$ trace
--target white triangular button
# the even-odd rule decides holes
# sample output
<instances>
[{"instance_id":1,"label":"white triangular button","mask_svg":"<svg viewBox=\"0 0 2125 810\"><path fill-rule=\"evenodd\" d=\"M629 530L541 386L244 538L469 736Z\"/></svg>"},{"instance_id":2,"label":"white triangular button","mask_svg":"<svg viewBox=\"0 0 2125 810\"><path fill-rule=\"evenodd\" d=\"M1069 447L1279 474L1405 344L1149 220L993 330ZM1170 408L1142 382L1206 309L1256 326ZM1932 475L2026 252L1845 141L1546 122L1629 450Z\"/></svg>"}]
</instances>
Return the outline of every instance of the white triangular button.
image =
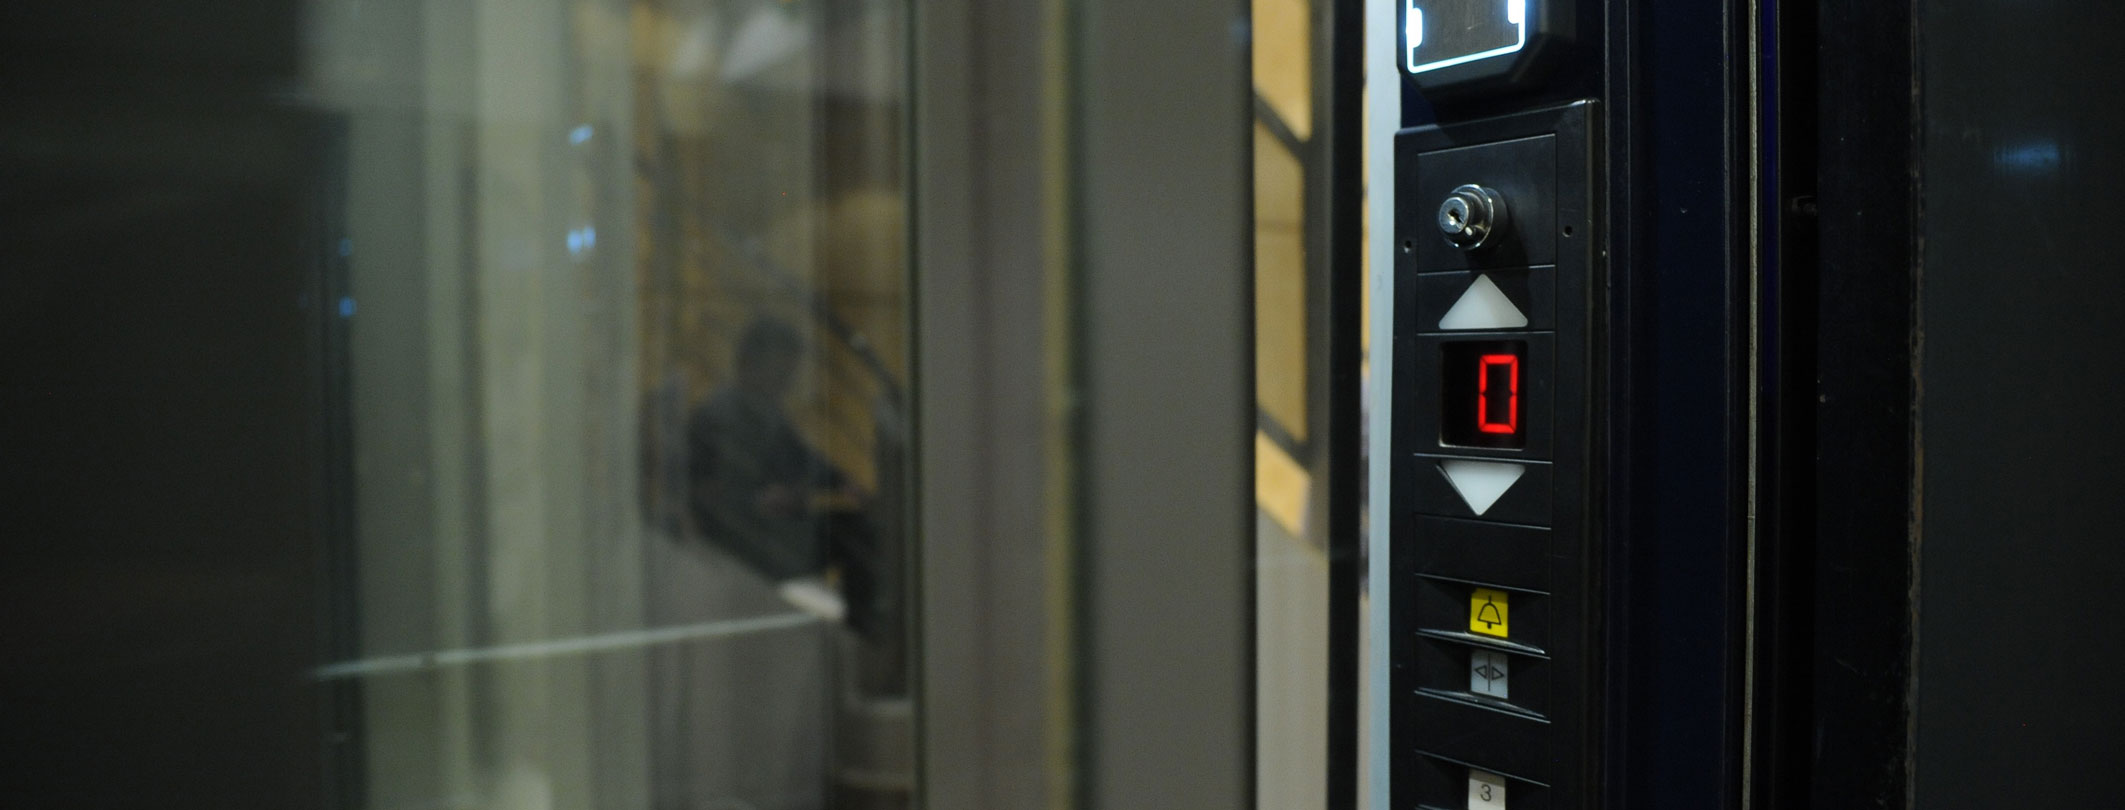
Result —
<instances>
[{"instance_id":1,"label":"white triangular button","mask_svg":"<svg viewBox=\"0 0 2125 810\"><path fill-rule=\"evenodd\" d=\"M1522 477L1527 467L1520 464L1458 460L1441 460L1440 468L1449 482L1477 516L1482 515L1509 489Z\"/></svg>"},{"instance_id":2,"label":"white triangular button","mask_svg":"<svg viewBox=\"0 0 2125 810\"><path fill-rule=\"evenodd\" d=\"M1529 323L1528 319L1487 275L1479 275L1471 285L1442 318L1438 326L1442 330L1504 329L1524 327Z\"/></svg>"}]
</instances>

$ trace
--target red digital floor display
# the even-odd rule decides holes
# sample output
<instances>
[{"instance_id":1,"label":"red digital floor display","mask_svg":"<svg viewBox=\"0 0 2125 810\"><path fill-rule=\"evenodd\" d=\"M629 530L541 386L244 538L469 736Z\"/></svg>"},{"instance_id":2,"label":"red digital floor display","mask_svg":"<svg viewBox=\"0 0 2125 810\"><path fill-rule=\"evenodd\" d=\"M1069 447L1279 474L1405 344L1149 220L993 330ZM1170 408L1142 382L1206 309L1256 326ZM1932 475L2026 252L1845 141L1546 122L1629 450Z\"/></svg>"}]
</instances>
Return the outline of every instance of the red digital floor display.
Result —
<instances>
[{"instance_id":1,"label":"red digital floor display","mask_svg":"<svg viewBox=\"0 0 2125 810\"><path fill-rule=\"evenodd\" d=\"M1478 380L1477 427L1480 432L1495 434L1514 434L1519 432L1520 415L1519 406L1519 385L1520 357L1512 354L1486 354L1479 359Z\"/></svg>"},{"instance_id":2,"label":"red digital floor display","mask_svg":"<svg viewBox=\"0 0 2125 810\"><path fill-rule=\"evenodd\" d=\"M1522 375L1527 353L1525 341L1461 341L1442 344L1442 442L1449 445L1504 449L1525 448Z\"/></svg>"}]
</instances>

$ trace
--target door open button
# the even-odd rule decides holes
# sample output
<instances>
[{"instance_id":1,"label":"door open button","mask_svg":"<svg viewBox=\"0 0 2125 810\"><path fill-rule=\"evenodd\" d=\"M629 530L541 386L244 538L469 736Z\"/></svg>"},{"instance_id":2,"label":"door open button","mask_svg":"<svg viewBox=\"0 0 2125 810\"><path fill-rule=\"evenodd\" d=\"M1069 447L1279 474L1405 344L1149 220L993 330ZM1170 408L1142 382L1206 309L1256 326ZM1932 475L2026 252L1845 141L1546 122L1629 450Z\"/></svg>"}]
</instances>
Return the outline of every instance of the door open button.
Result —
<instances>
[{"instance_id":1,"label":"door open button","mask_svg":"<svg viewBox=\"0 0 2125 810\"><path fill-rule=\"evenodd\" d=\"M1483 650L1471 650L1470 691L1475 694L1506 700L1510 699L1509 688L1509 661L1506 653Z\"/></svg>"}]
</instances>

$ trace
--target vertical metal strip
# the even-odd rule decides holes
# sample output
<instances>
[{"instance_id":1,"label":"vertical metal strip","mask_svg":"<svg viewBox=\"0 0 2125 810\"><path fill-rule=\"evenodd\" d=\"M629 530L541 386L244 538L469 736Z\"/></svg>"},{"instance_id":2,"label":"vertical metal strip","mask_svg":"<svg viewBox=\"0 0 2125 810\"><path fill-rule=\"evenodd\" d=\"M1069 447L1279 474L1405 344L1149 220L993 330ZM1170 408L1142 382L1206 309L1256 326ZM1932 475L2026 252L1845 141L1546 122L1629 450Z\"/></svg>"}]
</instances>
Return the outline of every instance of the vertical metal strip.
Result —
<instances>
[{"instance_id":1,"label":"vertical metal strip","mask_svg":"<svg viewBox=\"0 0 2125 810\"><path fill-rule=\"evenodd\" d=\"M1320 0L1325 58L1316 58L1316 65L1326 65L1324 114L1317 115L1314 131L1324 157L1325 235L1327 314L1325 420L1321 458L1329 575L1327 697L1326 808L1345 810L1358 805L1362 708L1362 597L1365 579L1362 510L1364 502L1363 391L1364 257L1364 143L1365 4L1360 0Z\"/></svg>"},{"instance_id":2,"label":"vertical metal strip","mask_svg":"<svg viewBox=\"0 0 2125 810\"><path fill-rule=\"evenodd\" d=\"M1757 605L1760 490L1759 476L1762 470L1760 388L1764 367L1762 303L1764 251L1762 237L1764 183L1762 137L1765 100L1762 91L1762 43L1766 34L1760 0L1747 0L1742 35L1747 42L1746 81L1747 184L1746 199L1748 309L1746 332L1744 503L1743 643L1741 719L1740 808L1749 810L1753 805L1757 671Z\"/></svg>"},{"instance_id":3,"label":"vertical metal strip","mask_svg":"<svg viewBox=\"0 0 2125 810\"><path fill-rule=\"evenodd\" d=\"M1369 366L1368 465L1369 515L1366 636L1371 640L1365 671L1366 691L1363 755L1364 799L1371 810L1390 808L1391 698L1390 637L1392 510L1390 500L1393 344L1395 286L1393 244L1394 223L1393 136L1401 116L1400 81L1396 58L1396 28L1393 4L1376 2L1366 4L1365 69L1369 116L1365 151L1367 200L1371 223L1369 244L1373 288Z\"/></svg>"},{"instance_id":4,"label":"vertical metal strip","mask_svg":"<svg viewBox=\"0 0 2125 810\"><path fill-rule=\"evenodd\" d=\"M1071 124L1077 100L1073 77L1077 35L1071 0L1041 0L1041 167L1047 181L1042 201L1043 389L1046 393L1042 446L1046 469L1045 483L1046 526L1042 545L1047 628L1043 656L1049 677L1044 696L1047 718L1044 768L1049 810L1070 810L1078 805L1080 736L1083 714L1078 698L1081 682L1079 600L1082 592L1077 574L1081 566L1077 519L1080 506L1078 448L1082 445L1078 402L1080 381L1077 350L1080 324L1075 245L1079 242L1075 216L1074 134Z\"/></svg>"}]
</instances>

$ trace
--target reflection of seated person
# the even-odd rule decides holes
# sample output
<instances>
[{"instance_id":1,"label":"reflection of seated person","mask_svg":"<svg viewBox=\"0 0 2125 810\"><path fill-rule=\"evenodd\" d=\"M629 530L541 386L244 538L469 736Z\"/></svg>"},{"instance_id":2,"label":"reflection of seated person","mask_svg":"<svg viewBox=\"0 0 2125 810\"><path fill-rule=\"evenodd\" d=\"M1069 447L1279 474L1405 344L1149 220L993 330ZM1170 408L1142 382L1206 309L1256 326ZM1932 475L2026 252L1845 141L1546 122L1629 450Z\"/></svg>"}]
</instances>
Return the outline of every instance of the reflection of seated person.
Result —
<instances>
[{"instance_id":1,"label":"reflection of seated person","mask_svg":"<svg viewBox=\"0 0 2125 810\"><path fill-rule=\"evenodd\" d=\"M870 588L869 534L862 515L850 507L861 498L847 478L806 442L789 422L782 406L804 353L804 341L790 326L764 318L748 327L737 346L735 380L718 388L689 417L687 433L692 512L707 539L780 587L784 597L806 610L837 619L844 613L842 596L830 583L830 572L838 573L849 603L861 605ZM861 630L869 617L860 609L848 619Z\"/></svg>"}]
</instances>

